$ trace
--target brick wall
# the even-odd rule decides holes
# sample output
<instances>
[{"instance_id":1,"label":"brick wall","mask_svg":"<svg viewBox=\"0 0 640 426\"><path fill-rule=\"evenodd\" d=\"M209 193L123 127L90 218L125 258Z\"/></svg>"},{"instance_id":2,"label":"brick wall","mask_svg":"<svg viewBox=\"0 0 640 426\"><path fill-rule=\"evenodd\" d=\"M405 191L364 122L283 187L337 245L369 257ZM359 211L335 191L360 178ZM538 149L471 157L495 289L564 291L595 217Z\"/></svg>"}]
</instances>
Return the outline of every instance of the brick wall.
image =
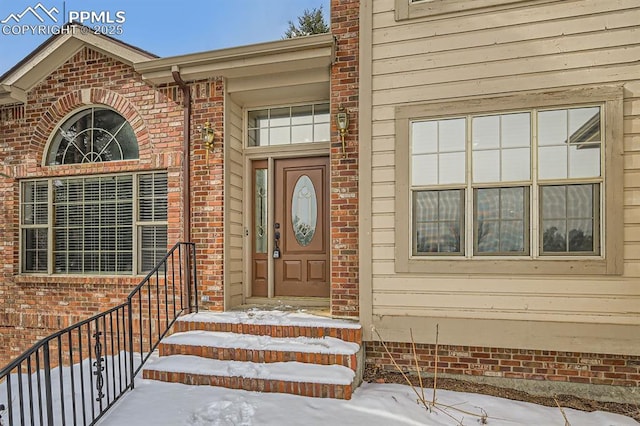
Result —
<instances>
[{"instance_id":1,"label":"brick wall","mask_svg":"<svg viewBox=\"0 0 640 426\"><path fill-rule=\"evenodd\" d=\"M331 228L332 267L331 288L331 313L336 316L359 317L358 272L358 149L359 138L357 121L359 104L358 94L359 82L359 0L331 0L331 30L336 39L336 58L331 70L331 112L333 118L341 106L345 109L349 117L349 126L346 138L346 155L343 156L341 139L333 121L333 130L331 154Z\"/></svg>"},{"instance_id":2,"label":"brick wall","mask_svg":"<svg viewBox=\"0 0 640 426\"><path fill-rule=\"evenodd\" d=\"M438 345L438 373L442 373L465 376L477 376L544 381L622 386L640 386L640 357L636 356L532 350L462 346ZM369 367L374 366L388 370L397 371L380 342L366 342L366 362ZM396 362L405 371L415 371L415 363L411 343L392 343L385 343ZM429 373L435 372L435 345L416 344L416 352L421 369Z\"/></svg>"},{"instance_id":3,"label":"brick wall","mask_svg":"<svg viewBox=\"0 0 640 426\"><path fill-rule=\"evenodd\" d=\"M121 303L132 288L140 282L141 277L126 276L85 277L19 275L19 180L29 178L154 170L167 170L169 177L169 217L168 240L170 246L182 239L182 219L181 167L183 124L183 110L176 96L168 96L176 91L174 86L155 88L145 83L131 67L88 48L84 48L32 89L24 106L5 106L0 108L0 161L5 164L1 172L16 177L12 179L0 176L0 233L0 261L3 265L0 271L0 364L4 364L38 340L65 326ZM140 160L132 161L49 167L41 166L49 137L56 125L73 111L87 104L108 105L130 120L139 142Z\"/></svg>"},{"instance_id":4,"label":"brick wall","mask_svg":"<svg viewBox=\"0 0 640 426\"><path fill-rule=\"evenodd\" d=\"M223 123L224 103L224 84L222 79L214 79L209 81L201 81L191 84L193 101L192 112L192 133L191 188L192 198L191 241L196 243L199 258L198 271L200 297L208 297L208 302L200 302L203 309L224 310L224 294L223 290L224 264L223 252L224 248L224 131ZM215 129L214 149L208 156L199 130L208 120Z\"/></svg>"}]
</instances>

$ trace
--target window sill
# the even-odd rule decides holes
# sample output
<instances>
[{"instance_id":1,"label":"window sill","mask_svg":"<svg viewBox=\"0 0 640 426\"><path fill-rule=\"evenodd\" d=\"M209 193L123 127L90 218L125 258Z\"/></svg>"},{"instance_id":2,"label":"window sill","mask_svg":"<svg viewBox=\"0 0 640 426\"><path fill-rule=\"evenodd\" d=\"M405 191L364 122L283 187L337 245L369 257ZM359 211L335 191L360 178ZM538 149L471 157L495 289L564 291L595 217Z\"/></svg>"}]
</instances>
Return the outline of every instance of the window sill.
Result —
<instances>
[{"instance_id":1,"label":"window sill","mask_svg":"<svg viewBox=\"0 0 640 426\"><path fill-rule=\"evenodd\" d=\"M145 277L141 275L62 275L53 275L29 273L14 275L14 283L19 284L69 284L73 285L94 284L137 284Z\"/></svg>"},{"instance_id":2,"label":"window sill","mask_svg":"<svg viewBox=\"0 0 640 426\"><path fill-rule=\"evenodd\" d=\"M483 259L436 259L432 258L396 260L395 265L395 271L399 273L418 273L455 274L477 274L500 275L504 274L515 275L620 275L624 271L618 267L616 262L608 262L603 258L591 259L577 259L573 258L561 259L525 259L521 258L505 259L498 259L494 257Z\"/></svg>"}]
</instances>

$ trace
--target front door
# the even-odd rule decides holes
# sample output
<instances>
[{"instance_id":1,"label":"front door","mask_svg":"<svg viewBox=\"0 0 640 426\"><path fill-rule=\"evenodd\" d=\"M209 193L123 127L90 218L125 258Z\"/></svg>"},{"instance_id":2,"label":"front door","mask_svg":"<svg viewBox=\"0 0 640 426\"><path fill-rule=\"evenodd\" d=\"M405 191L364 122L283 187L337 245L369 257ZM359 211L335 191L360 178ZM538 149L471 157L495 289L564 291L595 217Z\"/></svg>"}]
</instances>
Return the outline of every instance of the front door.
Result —
<instances>
[{"instance_id":1,"label":"front door","mask_svg":"<svg viewBox=\"0 0 640 426\"><path fill-rule=\"evenodd\" d=\"M273 220L266 220L262 200L268 197L257 197L256 206L254 210L254 229L260 229L267 226L271 228L270 234L273 238L273 249L271 253L254 248L253 261L253 296L267 296L268 269L273 268L273 296L278 297L329 297L330 252L329 247L329 157L309 157L307 158L279 159L273 161ZM254 179L260 180L260 176L267 172L266 161L254 162Z\"/></svg>"}]
</instances>

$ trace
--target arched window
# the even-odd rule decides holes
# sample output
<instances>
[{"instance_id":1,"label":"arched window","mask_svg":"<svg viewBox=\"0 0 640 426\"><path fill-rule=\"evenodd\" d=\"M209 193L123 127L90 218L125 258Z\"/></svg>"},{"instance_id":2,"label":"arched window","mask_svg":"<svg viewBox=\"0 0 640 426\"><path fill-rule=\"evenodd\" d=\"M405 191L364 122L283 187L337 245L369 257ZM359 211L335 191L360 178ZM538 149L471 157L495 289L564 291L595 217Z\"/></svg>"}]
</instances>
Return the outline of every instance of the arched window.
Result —
<instances>
[{"instance_id":1,"label":"arched window","mask_svg":"<svg viewBox=\"0 0 640 426\"><path fill-rule=\"evenodd\" d=\"M92 107L78 112L68 119L57 128L48 153L46 165L56 165L103 162L134 159L139 157L138 143L132 127L121 115L110 109L103 107Z\"/></svg>"}]
</instances>

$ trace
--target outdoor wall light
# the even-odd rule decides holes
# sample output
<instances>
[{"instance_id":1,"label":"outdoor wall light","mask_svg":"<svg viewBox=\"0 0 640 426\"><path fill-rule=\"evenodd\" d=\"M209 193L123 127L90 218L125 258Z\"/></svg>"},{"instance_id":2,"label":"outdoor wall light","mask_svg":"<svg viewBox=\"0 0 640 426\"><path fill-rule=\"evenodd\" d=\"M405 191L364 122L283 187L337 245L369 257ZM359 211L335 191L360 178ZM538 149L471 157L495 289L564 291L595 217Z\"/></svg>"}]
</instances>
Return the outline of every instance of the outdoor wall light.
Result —
<instances>
[{"instance_id":1,"label":"outdoor wall light","mask_svg":"<svg viewBox=\"0 0 640 426\"><path fill-rule=\"evenodd\" d=\"M202 139L205 145L206 153L206 161L208 165L209 153L213 151L214 145L215 132L213 127L209 121L207 121L200 128Z\"/></svg>"},{"instance_id":2,"label":"outdoor wall light","mask_svg":"<svg viewBox=\"0 0 640 426\"><path fill-rule=\"evenodd\" d=\"M344 107L340 105L339 110L335 117L336 124L340 134L342 145L342 149L343 157L347 157L346 156L345 135L346 136L349 123L349 118L347 113Z\"/></svg>"}]
</instances>

